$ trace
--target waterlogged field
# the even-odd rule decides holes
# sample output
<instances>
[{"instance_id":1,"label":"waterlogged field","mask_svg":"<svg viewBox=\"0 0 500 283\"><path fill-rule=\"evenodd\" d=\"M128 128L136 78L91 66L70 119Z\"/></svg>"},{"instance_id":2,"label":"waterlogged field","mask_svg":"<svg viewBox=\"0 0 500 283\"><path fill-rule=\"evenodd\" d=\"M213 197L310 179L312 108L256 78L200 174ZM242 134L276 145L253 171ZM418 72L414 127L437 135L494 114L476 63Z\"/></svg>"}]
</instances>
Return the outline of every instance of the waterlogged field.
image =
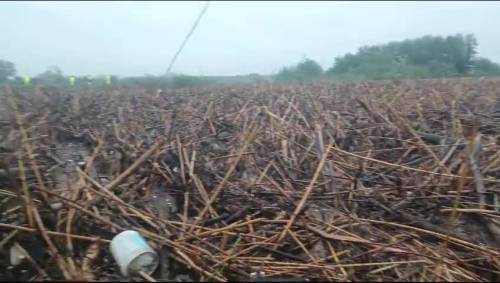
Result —
<instances>
[{"instance_id":1,"label":"waterlogged field","mask_svg":"<svg viewBox=\"0 0 500 283\"><path fill-rule=\"evenodd\" d=\"M137 230L159 255L160 265L151 276L135 276L137 280L193 280L216 281L284 278L298 280L492 281L500 279L500 150L500 79L450 79L389 82L321 83L302 85L248 85L167 90L113 88L75 91L70 89L3 89L0 101L0 279L5 280L124 280L109 248L109 241L122 230Z\"/></svg>"}]
</instances>

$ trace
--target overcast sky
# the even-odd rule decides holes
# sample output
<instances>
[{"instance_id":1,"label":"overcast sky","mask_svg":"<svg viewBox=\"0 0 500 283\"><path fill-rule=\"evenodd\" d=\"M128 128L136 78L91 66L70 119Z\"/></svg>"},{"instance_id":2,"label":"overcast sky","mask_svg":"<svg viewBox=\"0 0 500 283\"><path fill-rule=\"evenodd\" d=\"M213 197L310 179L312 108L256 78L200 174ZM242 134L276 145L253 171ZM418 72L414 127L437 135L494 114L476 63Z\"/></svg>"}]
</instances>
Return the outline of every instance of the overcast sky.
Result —
<instances>
[{"instance_id":1,"label":"overcast sky","mask_svg":"<svg viewBox=\"0 0 500 283\"><path fill-rule=\"evenodd\" d=\"M173 67L173 72L197 75L228 75L254 73L269 74L278 71L282 66L296 63L305 56L317 61L325 68L330 67L336 56L355 51L360 46L381 43L426 35L444 35L460 33L473 33L478 38L480 55L500 63L500 2L431 2L225 2L211 1L210 7ZM0 4L0 59L9 60L16 64L19 75L36 75L52 65L58 65L65 74L84 75L115 74L125 76L150 74L157 75L165 73L167 65L204 5L204 2L2 2Z\"/></svg>"}]
</instances>

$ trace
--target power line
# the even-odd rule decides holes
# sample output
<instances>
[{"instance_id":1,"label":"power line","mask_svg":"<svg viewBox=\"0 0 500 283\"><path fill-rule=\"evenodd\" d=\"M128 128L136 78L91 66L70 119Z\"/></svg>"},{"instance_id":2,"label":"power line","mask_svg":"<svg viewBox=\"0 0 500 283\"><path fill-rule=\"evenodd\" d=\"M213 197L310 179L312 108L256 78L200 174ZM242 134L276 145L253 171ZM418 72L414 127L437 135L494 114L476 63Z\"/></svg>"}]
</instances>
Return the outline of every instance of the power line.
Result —
<instances>
[{"instance_id":1,"label":"power line","mask_svg":"<svg viewBox=\"0 0 500 283\"><path fill-rule=\"evenodd\" d=\"M184 39L178 50L170 62L167 70L167 74L169 74L172 68L172 67L180 53L183 49L188 40L196 28L200 21L203 16L207 10L209 6L209 1L206 1L205 5L202 10L200 14L194 23L191 29Z\"/></svg>"}]
</instances>

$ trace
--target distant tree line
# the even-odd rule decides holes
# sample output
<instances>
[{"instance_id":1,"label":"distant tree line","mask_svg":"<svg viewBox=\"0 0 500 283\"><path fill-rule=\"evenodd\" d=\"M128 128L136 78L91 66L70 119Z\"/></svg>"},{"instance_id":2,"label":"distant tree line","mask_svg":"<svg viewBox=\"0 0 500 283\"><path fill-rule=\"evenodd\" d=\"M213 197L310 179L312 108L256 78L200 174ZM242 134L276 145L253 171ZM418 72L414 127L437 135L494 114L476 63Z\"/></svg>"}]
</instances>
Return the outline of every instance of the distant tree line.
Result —
<instances>
[{"instance_id":1,"label":"distant tree line","mask_svg":"<svg viewBox=\"0 0 500 283\"><path fill-rule=\"evenodd\" d=\"M275 80L279 82L298 81L303 82L308 81L322 77L324 73L323 69L318 63L313 60L309 59L305 59L297 64L297 65L289 67L285 67L278 72L275 77Z\"/></svg>"},{"instance_id":2,"label":"distant tree line","mask_svg":"<svg viewBox=\"0 0 500 283\"><path fill-rule=\"evenodd\" d=\"M103 76L105 75L95 76L77 76L65 75L58 66L50 66L43 72L33 77L24 77L16 76L16 72L14 64L8 61L0 60L0 84L8 83L12 85L40 85L58 87L65 86L78 88L87 87L98 87L108 85L107 77L109 77L109 85L129 87L140 87L159 88L172 87L177 88L207 85L212 82L208 79L196 76L181 75L161 76L157 76L149 75L133 77Z\"/></svg>"},{"instance_id":3,"label":"distant tree line","mask_svg":"<svg viewBox=\"0 0 500 283\"><path fill-rule=\"evenodd\" d=\"M466 35L459 34L452 36L425 36L418 38L372 46L363 46L354 54L349 53L335 58L333 66L323 73L320 65L311 59L306 59L294 66L281 69L275 76L275 80L279 82L288 81L300 81L324 78L345 79L391 79L414 78L430 78L460 76L477 76L500 75L500 65L488 59L476 56L478 43L473 34Z\"/></svg>"},{"instance_id":4,"label":"distant tree line","mask_svg":"<svg viewBox=\"0 0 500 283\"><path fill-rule=\"evenodd\" d=\"M162 88L172 87L173 88L198 87L206 86L214 84L251 83L265 81L269 78L254 73L246 75L232 76L194 76L179 74L160 75L160 76L149 75L130 77L120 77L112 75L88 76L79 76L65 75L59 67L55 66L50 66L43 72L33 77L23 77L17 76L14 64L4 60L0 60L0 85L7 83L11 85L40 85L56 87L66 86L77 88L100 87L108 85L127 87Z\"/></svg>"},{"instance_id":5,"label":"distant tree line","mask_svg":"<svg viewBox=\"0 0 500 283\"><path fill-rule=\"evenodd\" d=\"M0 60L0 83L4 83L6 82L10 79L14 78L16 74L16 70L14 64L11 62L3 60Z\"/></svg>"},{"instance_id":6,"label":"distant tree line","mask_svg":"<svg viewBox=\"0 0 500 283\"><path fill-rule=\"evenodd\" d=\"M451 36L427 36L379 45L361 47L353 54L349 53L335 58L333 66L325 71L318 63L310 59L305 59L295 65L282 68L272 79L277 82L287 82L294 81L303 82L321 79L356 80L422 78L434 78L460 76L491 76L500 75L500 65L488 59L476 56L478 43L473 34L464 35L458 34ZM69 86L76 87L101 86L112 83L114 85L164 88L169 87L180 88L184 87L203 86L218 83L247 83L269 81L269 77L256 74L237 76L216 76L208 77L181 75L155 76L149 75L133 77L101 76L66 76L57 66L51 66L45 71L32 78L17 77L14 63L0 59L0 84L8 83L21 85L36 84L51 86Z\"/></svg>"}]
</instances>

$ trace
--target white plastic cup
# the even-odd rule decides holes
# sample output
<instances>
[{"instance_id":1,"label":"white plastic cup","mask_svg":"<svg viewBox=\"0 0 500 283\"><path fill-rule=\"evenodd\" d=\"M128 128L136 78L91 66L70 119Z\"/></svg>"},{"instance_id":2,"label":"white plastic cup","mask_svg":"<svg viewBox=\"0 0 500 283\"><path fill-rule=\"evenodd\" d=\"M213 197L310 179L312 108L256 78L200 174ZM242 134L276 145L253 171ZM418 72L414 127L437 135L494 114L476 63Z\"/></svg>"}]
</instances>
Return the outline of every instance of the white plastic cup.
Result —
<instances>
[{"instance_id":1,"label":"white plastic cup","mask_svg":"<svg viewBox=\"0 0 500 283\"><path fill-rule=\"evenodd\" d=\"M110 247L112 255L119 266L122 275L127 276L135 274L141 271L149 275L153 273L159 264L158 255L147 243L143 237L137 232L132 230L128 230L118 234L112 239Z\"/></svg>"}]
</instances>

